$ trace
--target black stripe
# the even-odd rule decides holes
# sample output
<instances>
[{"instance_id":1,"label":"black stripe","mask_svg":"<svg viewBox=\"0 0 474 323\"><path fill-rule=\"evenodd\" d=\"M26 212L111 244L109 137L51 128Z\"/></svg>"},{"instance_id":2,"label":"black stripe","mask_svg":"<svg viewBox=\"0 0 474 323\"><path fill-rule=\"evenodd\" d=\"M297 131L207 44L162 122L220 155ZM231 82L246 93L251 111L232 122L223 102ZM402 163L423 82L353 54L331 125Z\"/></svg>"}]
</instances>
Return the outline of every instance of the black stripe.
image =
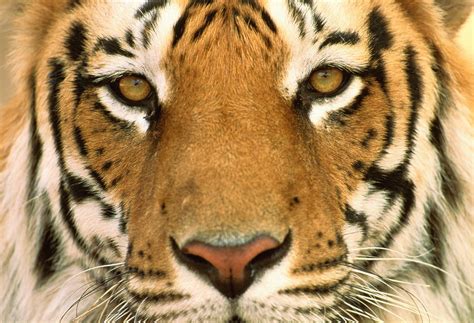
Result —
<instances>
[{"instance_id":1,"label":"black stripe","mask_svg":"<svg viewBox=\"0 0 474 323\"><path fill-rule=\"evenodd\" d=\"M262 8L261 15L262 19L264 22L273 33L277 33L277 29L275 24L269 15L264 8L263 10Z\"/></svg>"},{"instance_id":2,"label":"black stripe","mask_svg":"<svg viewBox=\"0 0 474 323\"><path fill-rule=\"evenodd\" d=\"M385 122L385 129L384 140L383 153L385 153L389 147L390 147L393 142L394 133L395 123L393 112L391 113L386 115Z\"/></svg>"},{"instance_id":3,"label":"black stripe","mask_svg":"<svg viewBox=\"0 0 474 323\"><path fill-rule=\"evenodd\" d=\"M291 15L295 22L298 26L299 30L299 37L304 38L306 34L305 29L305 17L303 13L300 8L296 5L294 0L287 0Z\"/></svg>"},{"instance_id":4,"label":"black stripe","mask_svg":"<svg viewBox=\"0 0 474 323\"><path fill-rule=\"evenodd\" d=\"M87 56L83 56L83 58L81 62L77 67L74 74L73 89L75 106L75 110L77 108L80 102L82 95L86 89L88 84L89 84L89 80L85 77L84 76L86 73L87 63Z\"/></svg>"},{"instance_id":5,"label":"black stripe","mask_svg":"<svg viewBox=\"0 0 474 323\"><path fill-rule=\"evenodd\" d=\"M382 90L387 98L390 98L388 91L385 66L384 60L381 57L374 61L375 68L374 66L370 71L370 73L380 85Z\"/></svg>"},{"instance_id":6,"label":"black stripe","mask_svg":"<svg viewBox=\"0 0 474 323\"><path fill-rule=\"evenodd\" d=\"M364 241L367 237L368 233L368 229L367 216L363 213L355 211L350 205L346 204L345 207L345 218L348 223L355 225L357 225L361 228L363 235Z\"/></svg>"},{"instance_id":7,"label":"black stripe","mask_svg":"<svg viewBox=\"0 0 474 323\"><path fill-rule=\"evenodd\" d=\"M86 30L83 24L77 21L72 23L70 30L69 28L67 37L64 45L68 52L69 58L73 61L77 61L81 56L84 52L87 39L86 36Z\"/></svg>"},{"instance_id":8,"label":"black stripe","mask_svg":"<svg viewBox=\"0 0 474 323\"><path fill-rule=\"evenodd\" d=\"M369 31L369 46L373 68L371 72L381 86L386 96L389 98L387 90L385 65L381 55L382 51L390 48L393 44L393 36L389 30L388 24L385 18L381 13L379 8L376 8L371 11L367 22Z\"/></svg>"},{"instance_id":9,"label":"black stripe","mask_svg":"<svg viewBox=\"0 0 474 323\"><path fill-rule=\"evenodd\" d=\"M443 195L446 200L452 208L457 209L460 202L461 190L461 185L458 177L446 152L446 145L444 131L439 117L437 115L431 123L430 130L430 140L432 144L436 149L440 165L441 187Z\"/></svg>"},{"instance_id":10,"label":"black stripe","mask_svg":"<svg viewBox=\"0 0 474 323\"><path fill-rule=\"evenodd\" d=\"M334 123L342 126L346 124L346 119L358 111L362 107L362 103L366 97L370 95L370 90L366 86L361 92L354 100L350 105L342 109L336 110L330 113L328 117L328 122Z\"/></svg>"},{"instance_id":11,"label":"black stripe","mask_svg":"<svg viewBox=\"0 0 474 323\"><path fill-rule=\"evenodd\" d=\"M315 13L313 8L313 10L313 28L315 33L319 33L324 27L325 26L325 22L323 18L318 14L316 12Z\"/></svg>"},{"instance_id":12,"label":"black stripe","mask_svg":"<svg viewBox=\"0 0 474 323\"><path fill-rule=\"evenodd\" d=\"M410 100L410 114L408 122L407 139L407 147L403 162L394 170L390 172L385 172L381 170L375 165L371 166L365 176L365 180L370 182L374 185L376 189L388 192L390 201L394 201L397 196L402 196L403 202L401 213L398 223L389 232L379 247L388 248L391 244L395 237L403 228L407 224L415 203L415 186L412 181L408 178L407 170L411 160L414 145L419 106L422 99L422 93L423 85L421 76L421 72L416 61L416 53L412 47L408 46L404 50L405 60L405 72L407 80ZM378 257L385 252L380 249L372 253L373 256Z\"/></svg>"},{"instance_id":13,"label":"black stripe","mask_svg":"<svg viewBox=\"0 0 474 323\"><path fill-rule=\"evenodd\" d=\"M387 21L385 17L381 13L379 8L374 8L371 12L368 19L369 39L369 45L370 51L374 60L380 58L381 51L388 49L392 46L393 42L393 35L389 30Z\"/></svg>"},{"instance_id":14,"label":"black stripe","mask_svg":"<svg viewBox=\"0 0 474 323\"><path fill-rule=\"evenodd\" d=\"M41 196L40 200L41 206L41 228L39 240L36 244L39 246L37 255L34 261L35 265L35 270L38 275L37 278L37 288L43 285L57 272L58 268L57 262L61 258L62 246L60 237L57 229L54 225L52 217L51 204L47 194L44 192ZM35 202L38 206L38 201Z\"/></svg>"},{"instance_id":15,"label":"black stripe","mask_svg":"<svg viewBox=\"0 0 474 323\"><path fill-rule=\"evenodd\" d=\"M125 39L127 43L131 48L135 48L135 38L133 34L132 30L127 30L126 34L125 35Z\"/></svg>"},{"instance_id":16,"label":"black stripe","mask_svg":"<svg viewBox=\"0 0 474 323\"><path fill-rule=\"evenodd\" d=\"M90 176L94 179L101 189L105 191L107 188L107 187L101 175L96 171L89 167L86 169L88 169Z\"/></svg>"},{"instance_id":17,"label":"black stripe","mask_svg":"<svg viewBox=\"0 0 474 323\"><path fill-rule=\"evenodd\" d=\"M70 204L69 196L68 192L66 188L66 184L61 180L59 191L60 197L60 203L61 215L64 222L65 222L70 234L77 245L83 252L87 254L101 266L109 263L97 253L88 246L83 238L78 231L73 217L72 210Z\"/></svg>"},{"instance_id":18,"label":"black stripe","mask_svg":"<svg viewBox=\"0 0 474 323\"><path fill-rule=\"evenodd\" d=\"M207 6L213 4L214 0L191 0L189 4L189 8L199 6Z\"/></svg>"},{"instance_id":19,"label":"black stripe","mask_svg":"<svg viewBox=\"0 0 474 323\"><path fill-rule=\"evenodd\" d=\"M139 8L135 14L135 18L139 19L146 15L148 13L154 10L156 10L160 8L165 6L168 2L168 0L149 0Z\"/></svg>"},{"instance_id":20,"label":"black stripe","mask_svg":"<svg viewBox=\"0 0 474 323\"><path fill-rule=\"evenodd\" d=\"M454 169L446 151L447 146L442 120L444 119L451 102L452 96L448 88L448 85L451 81L444 68L444 61L439 51L435 48L433 48L433 55L436 64L431 67L436 76L438 87L436 110L435 109L436 116L430 126L430 140L437 152L441 170L441 186L443 194L446 200L452 208L456 209L460 203L461 189L460 181Z\"/></svg>"},{"instance_id":21,"label":"black stripe","mask_svg":"<svg viewBox=\"0 0 474 323\"><path fill-rule=\"evenodd\" d=\"M51 70L48 76L49 91L48 95L49 115L49 120L51 125L60 168L64 170L63 143L62 145L61 126L59 112L59 98L60 84L64 81L65 77L64 72L64 64L60 60L56 58L49 59L49 65Z\"/></svg>"},{"instance_id":22,"label":"black stripe","mask_svg":"<svg viewBox=\"0 0 474 323\"><path fill-rule=\"evenodd\" d=\"M377 130L374 128L370 128L367 132L364 138L361 142L361 146L365 148L368 148L369 146L370 141L371 141L377 137Z\"/></svg>"},{"instance_id":23,"label":"black stripe","mask_svg":"<svg viewBox=\"0 0 474 323\"><path fill-rule=\"evenodd\" d=\"M68 9L68 10L72 10L74 9L82 4L82 0L69 0Z\"/></svg>"},{"instance_id":24,"label":"black stripe","mask_svg":"<svg viewBox=\"0 0 474 323\"><path fill-rule=\"evenodd\" d=\"M98 195L92 186L91 186L83 179L74 175L69 172L65 172L64 176L72 198L76 203L80 203L87 199L96 200L100 200Z\"/></svg>"},{"instance_id":25,"label":"black stripe","mask_svg":"<svg viewBox=\"0 0 474 323\"><path fill-rule=\"evenodd\" d=\"M217 10L213 10L206 14L204 24L195 31L192 38L192 41L195 41L199 39L202 35L207 27L211 24L215 17L217 12Z\"/></svg>"},{"instance_id":26,"label":"black stripe","mask_svg":"<svg viewBox=\"0 0 474 323\"><path fill-rule=\"evenodd\" d=\"M115 126L119 127L122 130L128 130L132 129L132 128L131 124L121 119L117 118L110 113L101 103L97 102L94 105L94 109L99 112L111 123Z\"/></svg>"},{"instance_id":27,"label":"black stripe","mask_svg":"<svg viewBox=\"0 0 474 323\"><path fill-rule=\"evenodd\" d=\"M334 32L330 34L329 35L321 44L319 47L319 51L320 50L327 46L332 45L338 44L349 45L353 45L357 44L360 40L360 39L359 35L355 32L343 32L337 31L339 32Z\"/></svg>"},{"instance_id":28,"label":"black stripe","mask_svg":"<svg viewBox=\"0 0 474 323\"><path fill-rule=\"evenodd\" d=\"M95 46L96 51L97 50L104 50L106 54L113 55L119 55L124 56L130 58L134 58L135 56L134 54L127 50L123 49L118 39L114 37L108 37L106 38L100 38L97 42Z\"/></svg>"},{"instance_id":29,"label":"black stripe","mask_svg":"<svg viewBox=\"0 0 474 323\"><path fill-rule=\"evenodd\" d=\"M153 303L162 303L173 302L185 299L189 299L191 295L169 292L165 292L154 294L148 294L150 293L142 294L138 293L129 291L131 297L138 303L142 302L144 299ZM146 272L144 276L152 275L153 274ZM161 275L158 275L154 277L161 277ZM137 273L140 274L140 272Z\"/></svg>"},{"instance_id":30,"label":"black stripe","mask_svg":"<svg viewBox=\"0 0 474 323\"><path fill-rule=\"evenodd\" d=\"M36 101L36 76L34 72L31 75L29 80L31 93L30 94L30 142L29 175L28 200L32 201L37 193L36 190L36 183L39 165L41 161L43 152L43 144L40 137L38 130L37 120ZM29 207L28 213L33 216L33 204L27 202L27 206Z\"/></svg>"},{"instance_id":31,"label":"black stripe","mask_svg":"<svg viewBox=\"0 0 474 323\"><path fill-rule=\"evenodd\" d=\"M88 153L88 151L86 143L83 137L81 129L77 126L74 126L74 138L77 145L79 149L79 151L82 156L87 157Z\"/></svg>"},{"instance_id":32,"label":"black stripe","mask_svg":"<svg viewBox=\"0 0 474 323\"><path fill-rule=\"evenodd\" d=\"M255 21L251 16L248 15L242 16L245 23L250 29L254 31L259 32L258 26L257 25Z\"/></svg>"},{"instance_id":33,"label":"black stripe","mask_svg":"<svg viewBox=\"0 0 474 323\"><path fill-rule=\"evenodd\" d=\"M142 42L144 49L148 49L150 45L150 36L156 25L155 23L158 18L158 14L156 11L151 18L147 21L146 22L142 31Z\"/></svg>"},{"instance_id":34,"label":"black stripe","mask_svg":"<svg viewBox=\"0 0 474 323\"><path fill-rule=\"evenodd\" d=\"M428 201L425 207L425 215L427 222L427 230L429 245L425 247L427 250L431 250L429 256L431 264L441 269L445 269L445 265L444 256L445 250L443 242L446 237L446 226L443 220L443 218L439 210L439 206L432 201ZM444 284L446 281L446 277L445 273L439 270L430 270L430 275L427 276L434 278L434 282Z\"/></svg>"},{"instance_id":35,"label":"black stripe","mask_svg":"<svg viewBox=\"0 0 474 323\"><path fill-rule=\"evenodd\" d=\"M423 82L422 84L421 72L416 61L416 56L417 54L414 49L409 45L404 51L405 59L405 73L407 78L409 94L411 105L410 111L411 110L408 127L408 133L407 137L408 149L406 159L410 158L411 156L414 144L414 138L416 131L416 124L418 119L418 115L419 103L421 102L422 98Z\"/></svg>"},{"instance_id":36,"label":"black stripe","mask_svg":"<svg viewBox=\"0 0 474 323\"><path fill-rule=\"evenodd\" d=\"M104 171L108 171L111 167L113 165L113 161L108 161L103 164L101 169Z\"/></svg>"},{"instance_id":37,"label":"black stripe","mask_svg":"<svg viewBox=\"0 0 474 323\"><path fill-rule=\"evenodd\" d=\"M120 216L119 217L119 229L122 234L126 234L128 230L128 225L129 211L126 211L123 202L122 202L119 207L119 212Z\"/></svg>"},{"instance_id":38,"label":"black stripe","mask_svg":"<svg viewBox=\"0 0 474 323\"><path fill-rule=\"evenodd\" d=\"M175 47L184 34L188 18L189 18L189 12L190 11L186 10L183 14L178 20L174 26L174 34L172 43L172 47Z\"/></svg>"},{"instance_id":39,"label":"black stripe","mask_svg":"<svg viewBox=\"0 0 474 323\"><path fill-rule=\"evenodd\" d=\"M113 219L117 215L117 211L116 213L114 206L106 203L102 203L101 206L101 213L103 218L108 219Z\"/></svg>"}]
</instances>

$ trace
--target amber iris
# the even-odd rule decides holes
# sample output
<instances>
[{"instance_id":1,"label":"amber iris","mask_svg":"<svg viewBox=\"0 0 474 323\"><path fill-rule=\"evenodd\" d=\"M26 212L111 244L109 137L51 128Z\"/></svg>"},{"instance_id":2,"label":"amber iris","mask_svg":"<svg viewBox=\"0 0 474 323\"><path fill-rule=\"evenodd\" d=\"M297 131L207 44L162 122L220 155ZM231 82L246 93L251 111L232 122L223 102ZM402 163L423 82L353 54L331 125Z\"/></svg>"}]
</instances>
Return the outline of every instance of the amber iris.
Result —
<instances>
[{"instance_id":1,"label":"amber iris","mask_svg":"<svg viewBox=\"0 0 474 323\"><path fill-rule=\"evenodd\" d=\"M331 67L323 68L316 70L311 74L310 79L310 83L314 90L321 94L326 95L332 94L338 91L344 84L345 76L344 72L339 69Z\"/></svg>"},{"instance_id":2,"label":"amber iris","mask_svg":"<svg viewBox=\"0 0 474 323\"><path fill-rule=\"evenodd\" d=\"M138 76L131 75L129 76L125 76L121 78L118 82L118 87L121 95L127 100L134 102L138 102L142 101L146 99L150 96L151 92L151 86L147 80L143 78Z\"/></svg>"}]
</instances>

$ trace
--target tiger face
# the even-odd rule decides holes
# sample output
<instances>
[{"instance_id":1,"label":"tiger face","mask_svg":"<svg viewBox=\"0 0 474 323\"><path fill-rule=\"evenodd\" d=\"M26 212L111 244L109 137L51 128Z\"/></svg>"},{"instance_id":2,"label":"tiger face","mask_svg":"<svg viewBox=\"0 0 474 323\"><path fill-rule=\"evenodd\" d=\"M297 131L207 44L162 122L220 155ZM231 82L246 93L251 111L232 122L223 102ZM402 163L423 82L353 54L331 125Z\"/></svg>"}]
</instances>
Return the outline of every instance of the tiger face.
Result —
<instances>
[{"instance_id":1,"label":"tiger face","mask_svg":"<svg viewBox=\"0 0 474 323\"><path fill-rule=\"evenodd\" d=\"M442 153L435 143L440 124L438 115L449 78L440 69L442 58L434 43L430 43L405 10L404 1L334 1L172 0L123 2L90 0L64 4L57 22L48 30L31 82L35 95L34 118L42 153L33 172L39 186L48 193L75 252L67 250L86 267L105 266L91 273L95 281L115 296L109 301L117 307L112 319L127 318L162 320L243 321L373 319L378 315L366 309L372 296L376 302L389 281L397 277L409 266L403 259L386 262L379 260L413 256L432 247L424 221L432 188L442 184L438 174ZM55 152L58 158L46 158L46 152Z\"/></svg>"}]
</instances>

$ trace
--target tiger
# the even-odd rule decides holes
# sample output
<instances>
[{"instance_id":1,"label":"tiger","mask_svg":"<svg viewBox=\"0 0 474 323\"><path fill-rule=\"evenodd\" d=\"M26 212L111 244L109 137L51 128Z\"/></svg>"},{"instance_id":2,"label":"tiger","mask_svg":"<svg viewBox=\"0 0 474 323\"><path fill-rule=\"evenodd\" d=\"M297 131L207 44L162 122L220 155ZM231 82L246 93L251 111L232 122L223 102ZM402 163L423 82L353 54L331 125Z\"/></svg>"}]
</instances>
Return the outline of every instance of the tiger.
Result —
<instances>
[{"instance_id":1,"label":"tiger","mask_svg":"<svg viewBox=\"0 0 474 323\"><path fill-rule=\"evenodd\" d=\"M473 9L471 0L147 0L125 1L99 0L27 0L8 4L15 15L12 21L11 83L16 87L11 99L0 111L0 321L7 322L383 322L469 322L473 316L473 138L474 76L471 64L454 42L458 31Z\"/></svg>"}]
</instances>

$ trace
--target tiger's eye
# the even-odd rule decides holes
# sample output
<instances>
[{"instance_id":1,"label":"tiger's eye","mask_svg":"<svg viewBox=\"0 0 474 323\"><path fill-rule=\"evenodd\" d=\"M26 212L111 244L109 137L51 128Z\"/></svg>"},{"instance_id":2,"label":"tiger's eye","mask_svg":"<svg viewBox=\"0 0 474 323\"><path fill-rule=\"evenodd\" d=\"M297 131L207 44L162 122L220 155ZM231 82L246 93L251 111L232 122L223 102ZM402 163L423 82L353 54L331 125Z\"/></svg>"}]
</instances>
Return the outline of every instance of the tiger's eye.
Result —
<instances>
[{"instance_id":1,"label":"tiger's eye","mask_svg":"<svg viewBox=\"0 0 474 323\"><path fill-rule=\"evenodd\" d=\"M315 71L311 74L310 79L310 84L315 90L321 94L331 94L335 92L340 89L344 82L345 75L343 71L339 69L330 67L328 68L323 68Z\"/></svg>"},{"instance_id":2,"label":"tiger's eye","mask_svg":"<svg viewBox=\"0 0 474 323\"><path fill-rule=\"evenodd\" d=\"M126 99L133 102L139 102L148 98L151 92L151 86L148 81L141 77L137 76L129 75L131 76L125 76L121 78L118 82L118 87L121 95Z\"/></svg>"}]
</instances>

